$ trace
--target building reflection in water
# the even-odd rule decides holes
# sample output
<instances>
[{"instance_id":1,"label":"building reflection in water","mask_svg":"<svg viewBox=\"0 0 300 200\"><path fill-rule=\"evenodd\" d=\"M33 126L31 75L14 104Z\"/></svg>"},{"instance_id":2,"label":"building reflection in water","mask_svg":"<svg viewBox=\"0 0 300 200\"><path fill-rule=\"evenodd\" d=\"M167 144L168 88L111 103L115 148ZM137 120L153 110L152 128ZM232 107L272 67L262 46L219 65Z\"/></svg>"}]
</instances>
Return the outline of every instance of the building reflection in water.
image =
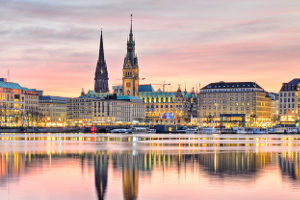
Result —
<instances>
[{"instance_id":1,"label":"building reflection in water","mask_svg":"<svg viewBox=\"0 0 300 200\"><path fill-rule=\"evenodd\" d=\"M123 160L122 175L123 191L124 199L127 200L133 200L137 199L138 193L138 181L139 177L138 166L138 159L136 155L132 155L135 153L131 152L127 152L127 153L122 155Z\"/></svg>"},{"instance_id":2,"label":"building reflection in water","mask_svg":"<svg viewBox=\"0 0 300 200\"><path fill-rule=\"evenodd\" d=\"M264 152L259 153L247 152L234 151L230 152L216 153L218 152L207 154L201 154L197 156L201 165L211 174L226 175L224 174L231 175L239 175L243 174L246 175L255 174L257 171L266 167L266 165L270 164L272 160L272 153L268 153Z\"/></svg>"},{"instance_id":3,"label":"building reflection in water","mask_svg":"<svg viewBox=\"0 0 300 200\"><path fill-rule=\"evenodd\" d=\"M298 152L283 152L278 155L279 159L280 168L282 172L283 175L287 175L293 179L298 180L300 180L300 153Z\"/></svg>"},{"instance_id":4,"label":"building reflection in water","mask_svg":"<svg viewBox=\"0 0 300 200\"><path fill-rule=\"evenodd\" d=\"M108 184L108 172L111 168L113 173L119 170L122 174L122 187L124 199L133 200L138 198L139 182L139 178L153 173L157 170L177 169L178 174L182 168L192 168L202 172L205 171L209 175L219 175L222 180L229 177L224 175L238 176L242 179L246 174L254 178L258 171L265 168L269 165L278 163L283 175L300 181L300 152L286 152L278 153L264 152L242 151L209 152L203 153L192 153L182 154L178 151L174 152L154 151L142 152L144 153L131 151L121 152L99 151L95 153L37 153L0 153L0 187L3 187L8 181L21 179L24 174L33 172L37 168L42 168L57 159L64 161L70 160L77 161L83 168L87 166L92 168L94 165L95 186L97 194L99 200L110 198L106 196Z\"/></svg>"},{"instance_id":5,"label":"building reflection in water","mask_svg":"<svg viewBox=\"0 0 300 200\"><path fill-rule=\"evenodd\" d=\"M104 198L107 186L108 172L108 153L105 151L101 151L103 152L99 152L95 153L94 160L94 167L95 179L95 183L97 194L99 200L103 200Z\"/></svg>"}]
</instances>

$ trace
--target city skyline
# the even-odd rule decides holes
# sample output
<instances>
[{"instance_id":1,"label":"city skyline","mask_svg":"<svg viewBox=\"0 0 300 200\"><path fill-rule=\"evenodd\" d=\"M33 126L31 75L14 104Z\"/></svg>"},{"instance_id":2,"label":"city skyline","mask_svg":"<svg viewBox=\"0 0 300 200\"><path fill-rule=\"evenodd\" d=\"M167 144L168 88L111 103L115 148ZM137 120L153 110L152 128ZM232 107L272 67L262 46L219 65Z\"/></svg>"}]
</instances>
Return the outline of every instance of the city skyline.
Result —
<instances>
[{"instance_id":1,"label":"city skyline","mask_svg":"<svg viewBox=\"0 0 300 200\"><path fill-rule=\"evenodd\" d=\"M140 1L130 1L122 7L119 1L107 2L100 3L95 1L87 3L81 0L64 2L56 1L0 1L4 6L0 8L1 24L0 32L2 48L0 52L0 59L2 66L0 72L0 77L6 77L7 71L10 70L10 81L20 82L27 87L42 89L47 94L65 96L79 96L82 88L93 90L94 76L98 53L100 31L102 27L106 60L109 76L109 86L121 85L123 59L126 53L126 43L128 35L130 22L130 14L133 13L133 30L136 42L136 49L140 62L140 77L145 79L141 84L151 83L156 84L165 81L173 84L166 89L175 91L180 83L183 88L186 81L188 90L200 83L202 87L212 82L225 81L255 81L269 92L279 92L282 83L299 76L300 37L297 33L300 28L300 15L297 11L300 7L300 2L293 0L283 2L278 0L270 1L255 1L239 2L231 0L225 0L221 2L211 2L205 1L195 2L191 1L183 3L179 1L175 4L170 2ZM134 10L128 5L135 4ZM175 12L166 12L170 9Z\"/></svg>"}]
</instances>

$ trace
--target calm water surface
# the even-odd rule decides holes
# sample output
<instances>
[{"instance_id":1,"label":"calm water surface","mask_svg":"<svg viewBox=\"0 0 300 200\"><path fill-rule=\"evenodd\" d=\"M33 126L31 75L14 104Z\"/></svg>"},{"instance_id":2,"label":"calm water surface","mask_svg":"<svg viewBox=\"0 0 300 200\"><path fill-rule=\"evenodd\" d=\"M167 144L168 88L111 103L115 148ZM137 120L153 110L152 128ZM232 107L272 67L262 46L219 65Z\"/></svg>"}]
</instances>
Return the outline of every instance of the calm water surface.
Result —
<instances>
[{"instance_id":1,"label":"calm water surface","mask_svg":"<svg viewBox=\"0 0 300 200\"><path fill-rule=\"evenodd\" d=\"M148 135L79 134L0 134L0 199L26 200L55 199L114 199L162 199L247 199L251 200L268 199L300 199L300 136L274 135L245 135L241 136L233 135Z\"/></svg>"}]
</instances>

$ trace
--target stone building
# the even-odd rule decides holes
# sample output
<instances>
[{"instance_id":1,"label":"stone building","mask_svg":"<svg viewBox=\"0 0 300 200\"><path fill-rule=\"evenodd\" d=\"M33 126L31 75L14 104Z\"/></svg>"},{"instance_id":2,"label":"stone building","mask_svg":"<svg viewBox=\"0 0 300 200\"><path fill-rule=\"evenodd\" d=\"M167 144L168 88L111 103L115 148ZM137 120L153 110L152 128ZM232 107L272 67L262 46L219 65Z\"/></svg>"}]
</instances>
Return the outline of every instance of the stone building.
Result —
<instances>
[{"instance_id":1,"label":"stone building","mask_svg":"<svg viewBox=\"0 0 300 200\"><path fill-rule=\"evenodd\" d=\"M39 121L41 118L41 116L39 112L39 97L41 93L41 91L36 91L38 90L32 89L24 88L24 93L25 107L24 111L25 125L28 126L37 126Z\"/></svg>"},{"instance_id":2,"label":"stone building","mask_svg":"<svg viewBox=\"0 0 300 200\"><path fill-rule=\"evenodd\" d=\"M200 101L199 114L200 120L203 124L203 126L223 126L227 127L240 126L247 126L258 127L271 126L271 99L267 92L254 82L219 82L215 83L212 83L201 89L199 97Z\"/></svg>"},{"instance_id":3,"label":"stone building","mask_svg":"<svg viewBox=\"0 0 300 200\"><path fill-rule=\"evenodd\" d=\"M43 126L64 126L64 125L66 121L67 99L69 98L60 97L56 96L40 96L39 99L39 110L41 117L40 124Z\"/></svg>"},{"instance_id":4,"label":"stone building","mask_svg":"<svg viewBox=\"0 0 300 200\"><path fill-rule=\"evenodd\" d=\"M283 83L279 95L279 106L280 122L283 124L293 124L298 123L299 126L300 116L300 79L294 79L287 83Z\"/></svg>"},{"instance_id":5,"label":"stone building","mask_svg":"<svg viewBox=\"0 0 300 200\"><path fill-rule=\"evenodd\" d=\"M177 92L170 92L154 91L151 85L140 85L140 89L139 92L138 97L142 99L146 105L146 122L154 124L184 124L192 122L193 118L197 119L198 115L198 103L197 96L193 90L190 94L186 91L182 92L179 86Z\"/></svg>"},{"instance_id":6,"label":"stone building","mask_svg":"<svg viewBox=\"0 0 300 200\"><path fill-rule=\"evenodd\" d=\"M106 93L96 93L90 90L88 93L81 96L77 98L72 98L68 100L67 107L67 120L69 124L82 126L87 125L97 125L111 123L124 123L145 122L145 106L141 99L137 97L131 96L113 95Z\"/></svg>"}]
</instances>

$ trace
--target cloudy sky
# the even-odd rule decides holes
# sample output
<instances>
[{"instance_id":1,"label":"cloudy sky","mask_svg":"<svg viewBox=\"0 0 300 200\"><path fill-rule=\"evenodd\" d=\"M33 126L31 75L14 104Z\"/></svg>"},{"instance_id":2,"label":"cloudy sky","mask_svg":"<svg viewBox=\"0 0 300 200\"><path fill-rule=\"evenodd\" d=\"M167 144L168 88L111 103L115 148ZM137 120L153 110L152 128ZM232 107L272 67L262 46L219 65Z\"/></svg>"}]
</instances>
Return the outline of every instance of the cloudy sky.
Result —
<instances>
[{"instance_id":1,"label":"cloudy sky","mask_svg":"<svg viewBox=\"0 0 300 200\"><path fill-rule=\"evenodd\" d=\"M103 29L105 55L108 67L110 87L121 83L121 71L124 57L126 53L126 41L129 31L131 12L133 16L133 29L136 42L136 51L139 59L140 71L140 76L146 78L142 83L149 83L158 84L164 81L173 84L167 90L176 90L179 84L184 87L185 81L188 90L198 84L202 87L211 82L224 81L255 81L267 90L276 92L280 89L282 82L287 82L294 78L300 78L300 0L294 0L159 0L24 0L0 0L0 77L6 77L9 69L11 81L17 82L24 86L44 90L46 94L68 96L78 96L82 88L93 89L95 68L98 54L100 29Z\"/></svg>"}]
</instances>

